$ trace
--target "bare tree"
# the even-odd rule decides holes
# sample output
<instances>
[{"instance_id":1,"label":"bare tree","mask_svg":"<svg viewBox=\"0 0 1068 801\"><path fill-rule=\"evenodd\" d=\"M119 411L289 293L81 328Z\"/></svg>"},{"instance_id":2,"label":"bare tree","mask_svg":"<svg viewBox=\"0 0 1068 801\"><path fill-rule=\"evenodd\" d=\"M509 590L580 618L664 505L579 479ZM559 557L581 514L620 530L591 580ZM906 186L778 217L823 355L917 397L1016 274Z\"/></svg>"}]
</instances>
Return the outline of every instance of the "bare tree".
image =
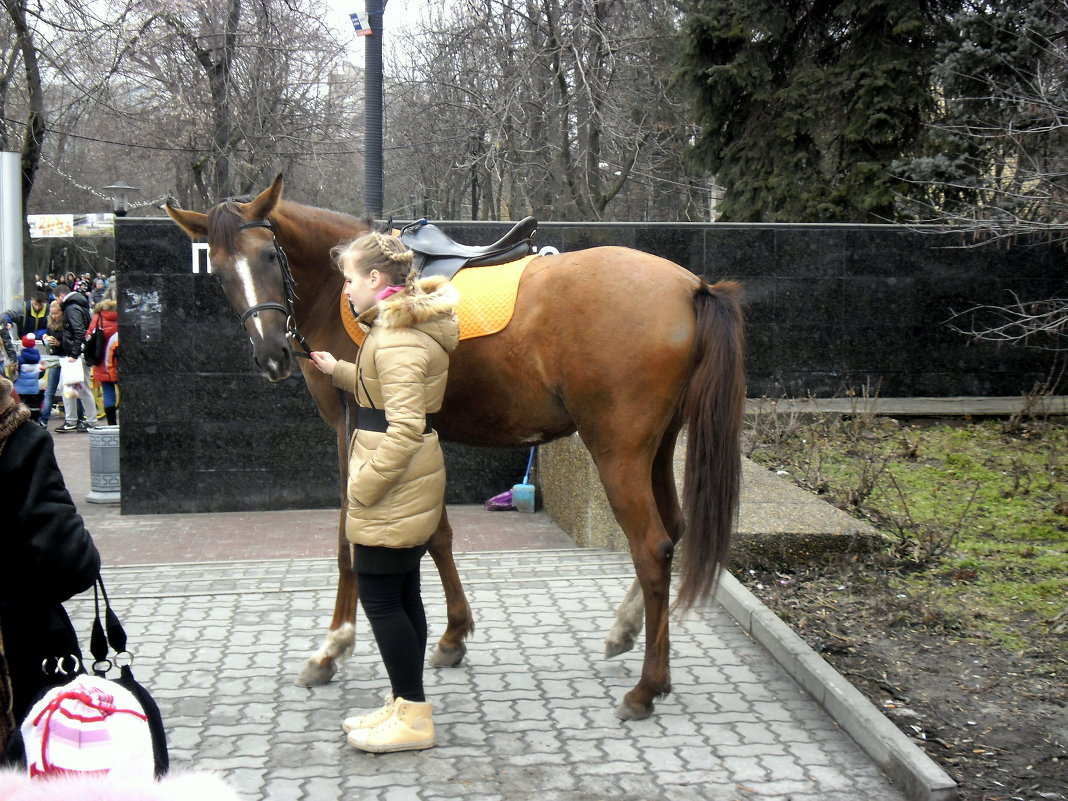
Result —
<instances>
[{"instance_id":1,"label":"bare tree","mask_svg":"<svg viewBox=\"0 0 1068 801\"><path fill-rule=\"evenodd\" d=\"M35 189L66 143L59 133L65 125L77 125L88 107L100 102L101 95L123 54L127 38L115 35L128 8L123 2L111 3L108 7L71 0L4 0L3 23L0 28L0 54L4 58L0 74L0 143L5 149L19 149L21 160L23 207L32 212ZM28 228L24 227L23 240L24 260L28 265L34 262Z\"/></svg>"},{"instance_id":2,"label":"bare tree","mask_svg":"<svg viewBox=\"0 0 1068 801\"><path fill-rule=\"evenodd\" d=\"M1010 293L1013 299L1011 303L1000 305L985 304L974 306L952 317L948 324L953 330L976 339L995 342L1023 345L1037 349L1053 351L1068 351L1068 298L1057 297L1035 301L1023 301L1014 293Z\"/></svg>"},{"instance_id":3,"label":"bare tree","mask_svg":"<svg viewBox=\"0 0 1068 801\"><path fill-rule=\"evenodd\" d=\"M320 6L310 0L120 0L108 4L73 0L6 0L0 27L0 136L6 148L16 143L24 149L24 190L30 211L91 210L107 201L99 188L120 178L142 187L141 201L149 202L174 194L186 205L204 205L220 197L247 192L280 170L287 171L287 187L311 201L356 196L360 106L352 101L360 82L346 62L344 34L324 23Z\"/></svg>"},{"instance_id":4,"label":"bare tree","mask_svg":"<svg viewBox=\"0 0 1068 801\"><path fill-rule=\"evenodd\" d=\"M396 176L393 205L403 209L426 188L434 215L458 217L465 213L484 218L515 218L530 212L548 218L606 219L615 216L702 217L703 190L687 174L680 155L688 132L680 103L671 94L668 84L673 68L678 16L672 2L624 3L619 0L465 0L448 3L435 2L417 36L418 43L394 67L398 77L391 87L387 134L393 146L389 174Z\"/></svg>"},{"instance_id":5,"label":"bare tree","mask_svg":"<svg viewBox=\"0 0 1068 801\"><path fill-rule=\"evenodd\" d=\"M705 219L706 188L680 158L694 132L669 85L678 38L677 0L637 4L609 0L433 0L426 21L396 64L387 100L387 205L396 214L426 212L439 217L515 218L533 212L545 218ZM143 203L173 193L183 205L204 206L220 197L247 192L281 169L287 173L287 191L303 200L358 211L362 136L360 71L346 61L344 35L323 23L321 7L309 0L129 0L108 4L61 0L84 20L77 25L52 23L41 102L48 120L41 155L39 210L79 210L102 203L100 187L119 178L142 187ZM5 65L23 64L12 32L2 53ZM5 120L26 110L6 105ZM23 102L19 91L0 96Z\"/></svg>"},{"instance_id":6,"label":"bare tree","mask_svg":"<svg viewBox=\"0 0 1068 801\"><path fill-rule=\"evenodd\" d=\"M5 47L5 68L3 86L5 93L4 107L7 111L6 91L12 83L18 62L22 65L26 95L25 121L20 139L20 157L22 176L22 192L23 208L27 206L39 164L46 131L46 120L43 83L34 18L30 12L26 0L3 0L13 36L12 44ZM2 139L6 150L15 137L5 116Z\"/></svg>"},{"instance_id":7,"label":"bare tree","mask_svg":"<svg viewBox=\"0 0 1068 801\"><path fill-rule=\"evenodd\" d=\"M331 78L344 70L343 45L338 34L323 23L318 5L306 0L281 3L264 0L226 0L219 15L217 3L198 0L177 5L161 0L142 6L159 16L148 45L131 54L126 75L130 107L141 119L148 108L154 121L167 120L168 126L152 135L157 140L166 135L170 143L184 145L188 152L176 168L181 199L198 205L250 190L277 170L316 162L324 150L335 153L354 143L352 107L336 94L340 85ZM149 89L143 97L134 90L142 84Z\"/></svg>"}]
</instances>

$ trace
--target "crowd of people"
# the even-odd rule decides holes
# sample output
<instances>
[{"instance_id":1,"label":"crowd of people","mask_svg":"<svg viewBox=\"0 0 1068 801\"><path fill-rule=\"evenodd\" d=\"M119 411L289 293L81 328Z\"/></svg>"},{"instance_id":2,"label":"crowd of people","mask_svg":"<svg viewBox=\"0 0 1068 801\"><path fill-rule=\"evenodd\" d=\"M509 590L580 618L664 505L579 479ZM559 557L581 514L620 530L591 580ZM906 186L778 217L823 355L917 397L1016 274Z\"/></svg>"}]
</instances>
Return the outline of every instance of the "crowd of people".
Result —
<instances>
[{"instance_id":1,"label":"crowd of people","mask_svg":"<svg viewBox=\"0 0 1068 801\"><path fill-rule=\"evenodd\" d=\"M85 432L100 425L101 418L109 425L116 425L119 402L117 285L115 276L67 273L63 276L35 276L35 287L29 298L18 308L6 310L0 316L0 336L2 340L3 373L14 382L16 391L30 410L33 422L47 429L55 407L62 406L64 423L55 429L56 433ZM87 346L98 329L102 334L103 347L92 353L87 352Z\"/></svg>"},{"instance_id":2,"label":"crowd of people","mask_svg":"<svg viewBox=\"0 0 1068 801\"><path fill-rule=\"evenodd\" d=\"M102 558L66 486L46 424L62 385L60 364L81 365L89 351L98 349L91 334L99 329L106 342L106 353L89 355L93 363L82 381L64 386L64 423L57 431L85 430L96 425L96 402L90 386L99 387L107 422L116 423L118 326L115 278L69 277L39 280L28 301L0 315L3 367L0 373L0 501L4 509L5 578L0 583L0 798L15 801L130 799L157 801L196 797L208 801L239 801L236 791L220 777L191 769L153 779L154 748L146 723L138 730L121 722L145 717L140 700L130 695L123 708L112 693L123 685L94 676L95 685L84 683L98 664L83 660L79 636L63 603L96 584ZM84 688L102 687L96 696Z\"/></svg>"}]
</instances>

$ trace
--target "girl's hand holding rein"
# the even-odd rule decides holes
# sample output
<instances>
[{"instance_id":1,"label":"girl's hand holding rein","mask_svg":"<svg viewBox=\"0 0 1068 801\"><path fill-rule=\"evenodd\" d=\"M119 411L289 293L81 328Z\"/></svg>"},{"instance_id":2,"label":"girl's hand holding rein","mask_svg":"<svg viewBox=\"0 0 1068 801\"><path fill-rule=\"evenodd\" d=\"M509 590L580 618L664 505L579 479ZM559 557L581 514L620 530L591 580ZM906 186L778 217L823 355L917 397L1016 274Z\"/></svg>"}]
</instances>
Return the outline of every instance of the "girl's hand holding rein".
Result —
<instances>
[{"instance_id":1,"label":"girl's hand holding rein","mask_svg":"<svg viewBox=\"0 0 1068 801\"><path fill-rule=\"evenodd\" d=\"M312 361L320 371L327 375L332 375L336 367L337 361L331 353L323 351L313 351L310 355Z\"/></svg>"}]
</instances>

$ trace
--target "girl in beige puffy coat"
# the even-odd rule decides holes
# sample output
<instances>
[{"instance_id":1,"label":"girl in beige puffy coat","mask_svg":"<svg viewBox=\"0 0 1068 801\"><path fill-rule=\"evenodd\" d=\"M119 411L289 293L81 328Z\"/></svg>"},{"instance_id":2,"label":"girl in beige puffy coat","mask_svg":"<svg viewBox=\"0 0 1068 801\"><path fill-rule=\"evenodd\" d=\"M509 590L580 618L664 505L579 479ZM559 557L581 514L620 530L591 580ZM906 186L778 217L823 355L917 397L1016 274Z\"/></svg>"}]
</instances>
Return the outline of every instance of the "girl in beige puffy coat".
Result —
<instances>
[{"instance_id":1,"label":"girl in beige puffy coat","mask_svg":"<svg viewBox=\"0 0 1068 801\"><path fill-rule=\"evenodd\" d=\"M459 297L444 278L411 279L412 254L397 238L371 232L338 249L335 256L345 277L345 292L367 334L355 364L337 360L327 352L312 352L312 360L341 389L354 393L359 407L356 430L350 445L347 497L346 536L352 544L360 601L371 624L393 690L380 710L342 722L350 744L359 749L378 753L426 748L435 745L431 709L424 697L422 671L428 633L420 590L419 564L439 520L444 499L445 467L433 421L444 397L450 353L458 344L459 332L454 310Z\"/></svg>"}]
</instances>

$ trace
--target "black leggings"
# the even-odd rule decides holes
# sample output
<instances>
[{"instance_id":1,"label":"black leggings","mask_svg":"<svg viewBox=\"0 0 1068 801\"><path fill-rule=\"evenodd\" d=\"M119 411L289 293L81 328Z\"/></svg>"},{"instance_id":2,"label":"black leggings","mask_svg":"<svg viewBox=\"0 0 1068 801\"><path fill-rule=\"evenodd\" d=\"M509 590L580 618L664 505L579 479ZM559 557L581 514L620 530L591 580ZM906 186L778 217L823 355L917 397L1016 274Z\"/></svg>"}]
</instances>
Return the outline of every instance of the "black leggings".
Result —
<instances>
[{"instance_id":1,"label":"black leggings","mask_svg":"<svg viewBox=\"0 0 1068 801\"><path fill-rule=\"evenodd\" d=\"M357 573L359 598L370 624L389 678L394 697L417 702L424 702L423 669L427 640L427 625L420 589L420 575L418 566L411 571L395 574Z\"/></svg>"},{"instance_id":2,"label":"black leggings","mask_svg":"<svg viewBox=\"0 0 1068 801\"><path fill-rule=\"evenodd\" d=\"M29 408L31 415L31 420L35 422L39 419L41 411L41 396L39 392L38 394L21 394L20 396L23 403Z\"/></svg>"}]
</instances>

